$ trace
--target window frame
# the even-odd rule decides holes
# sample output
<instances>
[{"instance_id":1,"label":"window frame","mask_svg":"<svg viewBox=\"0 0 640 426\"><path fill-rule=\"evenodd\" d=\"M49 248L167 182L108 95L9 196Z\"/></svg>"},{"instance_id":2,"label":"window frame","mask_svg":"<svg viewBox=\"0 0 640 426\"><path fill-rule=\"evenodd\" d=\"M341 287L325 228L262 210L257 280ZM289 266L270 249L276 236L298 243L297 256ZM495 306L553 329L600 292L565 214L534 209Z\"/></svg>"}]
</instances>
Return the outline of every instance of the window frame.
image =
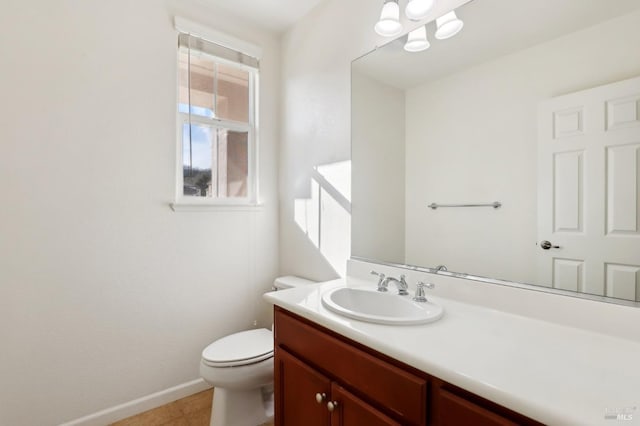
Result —
<instances>
[{"instance_id":1,"label":"window frame","mask_svg":"<svg viewBox=\"0 0 640 426\"><path fill-rule=\"evenodd\" d=\"M179 111L179 68L176 69L176 159L175 164L176 182L174 203L170 204L174 211L190 211L203 209L230 208L237 207L241 209L259 207L258 148L259 69L248 66L214 55L198 51L202 55L210 58L215 62L240 69L248 72L248 123L214 117L208 117ZM214 129L224 129L234 131L247 132L247 195L243 197L207 197L185 196L184 192L183 125L201 125L208 126ZM185 47L177 47L175 64L179 64L179 54L185 51ZM212 43L216 42L204 39ZM191 36L203 38L196 35Z\"/></svg>"}]
</instances>

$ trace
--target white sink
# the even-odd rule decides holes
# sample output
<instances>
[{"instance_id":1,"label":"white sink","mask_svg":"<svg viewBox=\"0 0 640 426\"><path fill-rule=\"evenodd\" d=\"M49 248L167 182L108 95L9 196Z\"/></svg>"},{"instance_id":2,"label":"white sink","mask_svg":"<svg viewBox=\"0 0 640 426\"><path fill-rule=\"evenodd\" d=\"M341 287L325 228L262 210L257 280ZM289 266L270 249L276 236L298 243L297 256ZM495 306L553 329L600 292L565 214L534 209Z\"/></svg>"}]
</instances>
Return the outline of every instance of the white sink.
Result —
<instances>
[{"instance_id":1,"label":"white sink","mask_svg":"<svg viewBox=\"0 0 640 426\"><path fill-rule=\"evenodd\" d=\"M390 290L388 293L378 292L374 290L358 289L341 287L325 292L322 297L322 303L328 309L343 316L367 322L394 325L412 325L423 324L435 321L441 318L443 314L443 308L429 302L413 302L409 296L400 296Z\"/></svg>"}]
</instances>

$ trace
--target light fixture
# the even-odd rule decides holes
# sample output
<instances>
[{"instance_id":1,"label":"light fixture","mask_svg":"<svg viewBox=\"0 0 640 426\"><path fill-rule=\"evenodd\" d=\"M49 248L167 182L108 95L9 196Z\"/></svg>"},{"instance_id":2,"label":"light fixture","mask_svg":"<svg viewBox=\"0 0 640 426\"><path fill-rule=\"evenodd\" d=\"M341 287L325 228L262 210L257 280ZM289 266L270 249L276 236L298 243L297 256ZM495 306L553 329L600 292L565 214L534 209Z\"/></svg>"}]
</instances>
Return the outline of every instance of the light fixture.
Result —
<instances>
[{"instance_id":1,"label":"light fixture","mask_svg":"<svg viewBox=\"0 0 640 426\"><path fill-rule=\"evenodd\" d=\"M405 10L406 17L412 20L421 20L427 17L428 13L432 8L434 4L434 0L409 0Z\"/></svg>"},{"instance_id":2,"label":"light fixture","mask_svg":"<svg viewBox=\"0 0 640 426\"><path fill-rule=\"evenodd\" d=\"M402 31L402 26L399 20L399 9L398 0L387 0L384 4L379 20L374 27L376 33L385 37L391 37L399 35Z\"/></svg>"},{"instance_id":3,"label":"light fixture","mask_svg":"<svg viewBox=\"0 0 640 426\"><path fill-rule=\"evenodd\" d=\"M464 25L463 21L457 18L455 11L451 11L436 20L437 29L435 35L436 39L443 40L452 37L458 33L462 29Z\"/></svg>"},{"instance_id":4,"label":"light fixture","mask_svg":"<svg viewBox=\"0 0 640 426\"><path fill-rule=\"evenodd\" d=\"M408 34L407 40L404 46L404 50L411 52L419 52L427 49L431 46L427 38L426 26L422 25Z\"/></svg>"}]
</instances>

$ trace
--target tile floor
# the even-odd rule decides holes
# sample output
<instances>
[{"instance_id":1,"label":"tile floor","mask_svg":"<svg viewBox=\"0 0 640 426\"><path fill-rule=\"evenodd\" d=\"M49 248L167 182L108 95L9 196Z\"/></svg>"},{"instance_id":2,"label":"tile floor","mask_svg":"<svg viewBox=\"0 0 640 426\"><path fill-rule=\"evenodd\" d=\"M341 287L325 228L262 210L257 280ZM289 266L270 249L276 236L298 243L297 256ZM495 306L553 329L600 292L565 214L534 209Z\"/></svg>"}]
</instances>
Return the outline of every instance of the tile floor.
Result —
<instances>
[{"instance_id":1,"label":"tile floor","mask_svg":"<svg viewBox=\"0 0 640 426\"><path fill-rule=\"evenodd\" d=\"M210 389L173 402L112 424L111 426L208 426L210 421L213 389ZM267 423L261 426L273 426L273 423Z\"/></svg>"}]
</instances>

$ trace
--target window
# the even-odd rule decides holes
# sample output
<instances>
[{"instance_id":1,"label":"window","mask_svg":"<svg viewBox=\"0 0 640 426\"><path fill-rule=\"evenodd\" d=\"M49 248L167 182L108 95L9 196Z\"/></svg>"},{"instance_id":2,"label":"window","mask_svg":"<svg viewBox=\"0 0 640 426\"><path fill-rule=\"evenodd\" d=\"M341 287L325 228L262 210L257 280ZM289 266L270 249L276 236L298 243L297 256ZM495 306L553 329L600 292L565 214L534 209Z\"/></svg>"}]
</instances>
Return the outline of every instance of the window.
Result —
<instances>
[{"instance_id":1,"label":"window","mask_svg":"<svg viewBox=\"0 0 640 426\"><path fill-rule=\"evenodd\" d=\"M258 74L258 60L239 52L188 34L180 34L178 57L178 130L179 158L176 204L255 204L257 199L256 168L256 98Z\"/></svg>"}]
</instances>

